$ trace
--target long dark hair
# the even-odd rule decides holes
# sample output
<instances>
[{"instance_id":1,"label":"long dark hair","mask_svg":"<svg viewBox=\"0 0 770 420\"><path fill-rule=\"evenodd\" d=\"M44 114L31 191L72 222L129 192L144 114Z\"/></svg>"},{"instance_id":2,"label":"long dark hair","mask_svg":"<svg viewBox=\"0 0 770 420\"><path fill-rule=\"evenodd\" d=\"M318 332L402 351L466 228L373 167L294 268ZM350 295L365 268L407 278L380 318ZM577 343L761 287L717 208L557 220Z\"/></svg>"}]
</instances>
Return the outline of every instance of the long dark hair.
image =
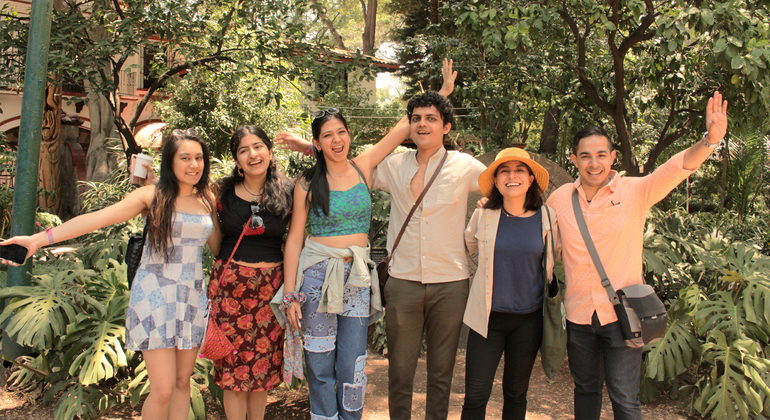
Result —
<instances>
[{"instance_id":1,"label":"long dark hair","mask_svg":"<svg viewBox=\"0 0 770 420\"><path fill-rule=\"evenodd\" d=\"M524 207L526 211L539 209L543 204L543 200L539 190L539 185L535 180L529 187L526 193ZM496 185L495 185L492 190L489 200L484 204L483 208L492 209L499 209L503 207L504 200L502 195ZM528 165L524 164L530 176L534 176L531 169ZM498 167L495 171L494 177L496 177L500 167Z\"/></svg>"},{"instance_id":2,"label":"long dark hair","mask_svg":"<svg viewBox=\"0 0 770 420\"><path fill-rule=\"evenodd\" d=\"M149 224L147 231L147 242L150 251L163 256L167 263L174 251L169 252L173 230L172 228L173 214L175 210L175 201L179 194L179 185L173 169L174 158L182 142L189 141L198 143L201 147L203 155L203 167L201 177L198 183L194 186L197 197L207 204L210 211L214 208L213 196L209 185L210 163L210 154L206 143L199 137L195 130L174 130L164 144L162 152L159 181L156 186L154 200L148 212Z\"/></svg>"},{"instance_id":3,"label":"long dark hair","mask_svg":"<svg viewBox=\"0 0 770 420\"><path fill-rule=\"evenodd\" d=\"M267 170L262 203L266 210L272 214L284 218L290 213L292 205L293 185L284 174L277 170L275 160L271 159ZM261 139L269 150L273 151L273 143L263 129L252 125L237 127L230 140L229 147L233 159L237 162L237 151L242 139L249 135L254 135ZM217 194L221 196L222 193L230 188L234 188L236 184L243 181L244 177L235 165L231 174L219 180L216 185Z\"/></svg>"},{"instance_id":4,"label":"long dark hair","mask_svg":"<svg viewBox=\"0 0 770 420\"><path fill-rule=\"evenodd\" d=\"M324 212L322 213L328 217L330 204L329 193L329 184L326 176L327 170L325 158L321 149L315 148L316 162L314 166L304 171L302 177L305 181L309 183L309 199L306 203L316 215L320 216L319 209ZM342 114L338 112L336 113L326 113L322 116L314 119L311 125L313 139L318 140L320 135L322 126L327 122L333 119L339 120L348 132L350 131L346 120Z\"/></svg>"}]
</instances>

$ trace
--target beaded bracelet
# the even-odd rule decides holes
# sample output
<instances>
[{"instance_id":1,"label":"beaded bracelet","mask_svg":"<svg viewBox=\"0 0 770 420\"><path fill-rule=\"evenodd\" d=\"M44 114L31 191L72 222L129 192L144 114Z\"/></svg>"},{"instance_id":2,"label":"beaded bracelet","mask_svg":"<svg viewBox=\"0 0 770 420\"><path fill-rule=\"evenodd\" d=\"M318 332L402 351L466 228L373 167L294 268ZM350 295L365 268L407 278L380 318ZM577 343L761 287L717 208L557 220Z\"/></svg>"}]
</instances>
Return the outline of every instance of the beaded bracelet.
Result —
<instances>
[{"instance_id":1,"label":"beaded bracelet","mask_svg":"<svg viewBox=\"0 0 770 420\"><path fill-rule=\"evenodd\" d=\"M278 309L285 310L290 306L292 302L297 302L301 304L306 301L306 296L304 292L291 292L284 295L281 303Z\"/></svg>"}]
</instances>

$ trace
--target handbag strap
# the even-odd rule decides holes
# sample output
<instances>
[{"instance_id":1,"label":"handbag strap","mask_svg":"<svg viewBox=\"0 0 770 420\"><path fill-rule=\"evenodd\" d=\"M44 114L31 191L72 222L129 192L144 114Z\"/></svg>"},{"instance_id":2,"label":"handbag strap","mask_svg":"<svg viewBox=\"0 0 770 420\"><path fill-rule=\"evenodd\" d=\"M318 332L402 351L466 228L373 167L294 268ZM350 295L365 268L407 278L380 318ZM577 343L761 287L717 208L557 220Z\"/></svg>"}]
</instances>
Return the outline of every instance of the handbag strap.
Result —
<instances>
[{"instance_id":1,"label":"handbag strap","mask_svg":"<svg viewBox=\"0 0 770 420\"><path fill-rule=\"evenodd\" d=\"M605 289L610 301L614 306L620 304L617 294L608 278L593 242L580 206L579 195L577 188L574 188L572 196L572 201L575 218L589 253L592 259L598 273L601 279L601 284Z\"/></svg>"},{"instance_id":2,"label":"handbag strap","mask_svg":"<svg viewBox=\"0 0 770 420\"><path fill-rule=\"evenodd\" d=\"M219 281L221 282L221 280L226 271L228 270L230 262L231 262L234 255L244 235L249 223L249 220L247 220L242 231L238 240L225 265L223 270L218 280Z\"/></svg>"},{"instance_id":3,"label":"handbag strap","mask_svg":"<svg viewBox=\"0 0 770 420\"><path fill-rule=\"evenodd\" d=\"M445 152L442 158L432 176L428 182L415 202L413 206L407 216L397 236L390 254L391 256L394 255L396 249L404 233L406 228L414 213L423 199L427 192L438 175L443 166L448 155L448 151Z\"/></svg>"},{"instance_id":4,"label":"handbag strap","mask_svg":"<svg viewBox=\"0 0 770 420\"><path fill-rule=\"evenodd\" d=\"M553 226L552 221L550 215L549 207L544 205L543 207L545 210L549 225L550 239L551 248L552 252L552 257L555 258L555 248L553 234ZM547 255L548 236L547 234L544 246L544 251L543 258L544 268L546 267L548 262ZM547 276L544 269L543 275L546 287L552 279Z\"/></svg>"}]
</instances>

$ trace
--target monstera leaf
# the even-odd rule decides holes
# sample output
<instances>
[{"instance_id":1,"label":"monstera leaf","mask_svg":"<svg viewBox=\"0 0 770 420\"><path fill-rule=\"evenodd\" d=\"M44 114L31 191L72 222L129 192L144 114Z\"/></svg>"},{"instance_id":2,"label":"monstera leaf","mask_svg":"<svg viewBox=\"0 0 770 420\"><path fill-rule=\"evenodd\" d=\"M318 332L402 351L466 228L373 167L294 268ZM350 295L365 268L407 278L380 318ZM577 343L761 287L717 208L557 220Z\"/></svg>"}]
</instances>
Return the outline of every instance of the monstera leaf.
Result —
<instances>
[{"instance_id":1,"label":"monstera leaf","mask_svg":"<svg viewBox=\"0 0 770 420\"><path fill-rule=\"evenodd\" d=\"M693 334L691 326L692 317L688 313L686 308L680 306L678 301L674 301L668 312L668 325L664 336L660 341L645 346L646 357L643 368L643 376L661 382L667 380L674 380L688 369L694 360L700 357L701 344Z\"/></svg>"},{"instance_id":2,"label":"monstera leaf","mask_svg":"<svg viewBox=\"0 0 770 420\"><path fill-rule=\"evenodd\" d=\"M77 418L83 420L97 419L99 402L105 395L102 388L96 387L91 387L83 385L79 383L74 383L73 386L66 390L54 407L54 417L58 420L68 420Z\"/></svg>"},{"instance_id":3,"label":"monstera leaf","mask_svg":"<svg viewBox=\"0 0 770 420\"><path fill-rule=\"evenodd\" d=\"M743 293L743 303L746 314L746 319L750 322L756 324L758 328L764 331L766 335L770 334L770 282L766 279L759 279L752 281L748 281ZM766 336L763 341L767 344L768 340Z\"/></svg>"},{"instance_id":4,"label":"monstera leaf","mask_svg":"<svg viewBox=\"0 0 770 420\"><path fill-rule=\"evenodd\" d=\"M7 322L5 330L17 343L39 349L53 349L60 337L64 335L68 324L76 319L77 313L82 313L81 300L98 306L98 302L82 292L82 288L75 280L81 277L93 276L95 273L91 270L76 269L71 271L61 271L43 275L35 278L33 286L16 286L0 290L0 299L13 299L0 316L0 324Z\"/></svg>"},{"instance_id":5,"label":"monstera leaf","mask_svg":"<svg viewBox=\"0 0 770 420\"><path fill-rule=\"evenodd\" d=\"M755 414L763 412L763 399L760 392L770 396L770 390L761 376L770 369L770 360L760 357L760 351L756 343L748 339L739 339L730 343L723 331L715 330L710 332L707 341L703 346L703 356L701 362L712 366L707 377L702 378L700 384L700 394L695 401L694 406L702 416L709 416L713 419L735 419L738 415L743 420L748 419L750 415L749 411Z\"/></svg>"},{"instance_id":6,"label":"monstera leaf","mask_svg":"<svg viewBox=\"0 0 770 420\"><path fill-rule=\"evenodd\" d=\"M79 382L84 385L95 384L104 379L112 378L117 368L127 366L127 358L123 346L125 338L125 315L127 300L116 299L108 304L104 312L82 314L78 314L75 322L67 326L67 334L61 345L67 350L63 357L64 362L69 364L69 374L78 377Z\"/></svg>"},{"instance_id":7,"label":"monstera leaf","mask_svg":"<svg viewBox=\"0 0 770 420\"><path fill-rule=\"evenodd\" d=\"M128 385L128 392L130 396L130 402L133 407L140 401L141 397L150 392L150 386L148 378L148 374L145 361L143 361L134 369L134 377Z\"/></svg>"},{"instance_id":8,"label":"monstera leaf","mask_svg":"<svg viewBox=\"0 0 770 420\"><path fill-rule=\"evenodd\" d=\"M713 294L710 300L703 301L698 304L695 316L695 323L698 329L698 334L703 336L707 335L709 331L716 330L720 331L732 340L743 337L745 333L745 329L749 327L747 324L744 307L742 303L734 301L731 293L719 291Z\"/></svg>"}]
</instances>

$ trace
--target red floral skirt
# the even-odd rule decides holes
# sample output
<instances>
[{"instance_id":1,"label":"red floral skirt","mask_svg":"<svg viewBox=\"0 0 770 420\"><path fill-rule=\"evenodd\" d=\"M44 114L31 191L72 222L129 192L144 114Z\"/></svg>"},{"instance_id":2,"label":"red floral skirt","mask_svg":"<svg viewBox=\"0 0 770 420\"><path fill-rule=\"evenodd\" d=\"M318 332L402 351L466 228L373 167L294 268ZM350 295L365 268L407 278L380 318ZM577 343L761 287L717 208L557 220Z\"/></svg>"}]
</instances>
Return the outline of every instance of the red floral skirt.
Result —
<instances>
[{"instance_id":1,"label":"red floral skirt","mask_svg":"<svg viewBox=\"0 0 770 420\"><path fill-rule=\"evenodd\" d=\"M238 352L223 359L215 365L215 381L222 389L230 391L259 391L272 389L281 383L282 378L284 333L277 321L269 303L283 282L282 266L267 268L256 268L245 266L232 262L226 273L222 275L224 262L218 259L213 265L208 294L212 301L212 313L221 329L233 344Z\"/></svg>"}]
</instances>

